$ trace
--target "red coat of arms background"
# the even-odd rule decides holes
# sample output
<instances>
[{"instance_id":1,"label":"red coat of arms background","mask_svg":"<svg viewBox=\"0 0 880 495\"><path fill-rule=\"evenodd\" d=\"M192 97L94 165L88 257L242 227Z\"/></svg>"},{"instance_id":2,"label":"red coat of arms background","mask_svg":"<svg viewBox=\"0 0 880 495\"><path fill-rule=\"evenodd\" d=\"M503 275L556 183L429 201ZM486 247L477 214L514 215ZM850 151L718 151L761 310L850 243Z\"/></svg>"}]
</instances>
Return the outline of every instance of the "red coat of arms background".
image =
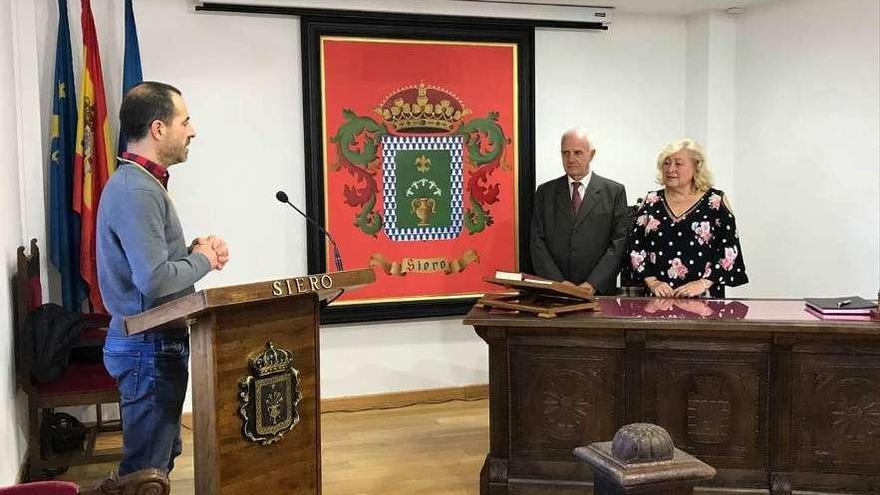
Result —
<instances>
[{"instance_id":1,"label":"red coat of arms background","mask_svg":"<svg viewBox=\"0 0 880 495\"><path fill-rule=\"evenodd\" d=\"M321 37L324 143L325 224L335 237L348 268L376 266L377 283L341 297L340 303L363 303L443 297L459 297L497 290L481 280L497 270L518 270L518 196L516 45L501 43L430 42L333 37Z\"/></svg>"}]
</instances>

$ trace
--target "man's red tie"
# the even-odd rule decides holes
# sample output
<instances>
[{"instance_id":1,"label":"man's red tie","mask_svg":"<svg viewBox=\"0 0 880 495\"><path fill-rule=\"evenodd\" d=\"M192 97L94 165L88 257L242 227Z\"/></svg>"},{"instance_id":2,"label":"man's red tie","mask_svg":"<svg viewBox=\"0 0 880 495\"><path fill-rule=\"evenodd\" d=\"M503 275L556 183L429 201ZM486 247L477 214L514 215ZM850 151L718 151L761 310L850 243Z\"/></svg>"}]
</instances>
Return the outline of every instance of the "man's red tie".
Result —
<instances>
[{"instance_id":1,"label":"man's red tie","mask_svg":"<svg viewBox=\"0 0 880 495\"><path fill-rule=\"evenodd\" d=\"M582 202L581 194L579 194L580 182L571 182L571 206L573 215L577 215Z\"/></svg>"}]
</instances>

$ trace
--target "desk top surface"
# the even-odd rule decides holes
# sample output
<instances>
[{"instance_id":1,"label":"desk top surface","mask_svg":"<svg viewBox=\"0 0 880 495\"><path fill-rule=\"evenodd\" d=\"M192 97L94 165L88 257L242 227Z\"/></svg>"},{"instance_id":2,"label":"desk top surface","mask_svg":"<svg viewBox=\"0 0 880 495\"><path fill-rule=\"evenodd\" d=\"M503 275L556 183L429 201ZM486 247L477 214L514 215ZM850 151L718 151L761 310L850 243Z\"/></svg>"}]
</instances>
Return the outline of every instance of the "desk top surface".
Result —
<instances>
[{"instance_id":1,"label":"desk top surface","mask_svg":"<svg viewBox=\"0 0 880 495\"><path fill-rule=\"evenodd\" d=\"M494 325L525 327L642 328L689 328L754 329L780 331L826 331L880 335L880 322L867 315L830 318L821 318L807 311L803 300L783 299L683 299L598 297L600 310L596 312L581 311L562 315L552 319L539 318L532 315L509 311L475 307L465 318L464 323L477 326Z\"/></svg>"}]
</instances>

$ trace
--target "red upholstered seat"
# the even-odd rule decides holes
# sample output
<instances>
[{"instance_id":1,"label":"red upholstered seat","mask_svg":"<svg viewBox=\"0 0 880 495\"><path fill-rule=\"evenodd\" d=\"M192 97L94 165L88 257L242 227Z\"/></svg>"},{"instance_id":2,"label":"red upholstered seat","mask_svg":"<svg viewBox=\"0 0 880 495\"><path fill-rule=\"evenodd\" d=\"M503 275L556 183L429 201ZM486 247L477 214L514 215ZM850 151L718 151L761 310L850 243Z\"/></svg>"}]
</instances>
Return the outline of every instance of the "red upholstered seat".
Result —
<instances>
[{"instance_id":1,"label":"red upholstered seat","mask_svg":"<svg viewBox=\"0 0 880 495\"><path fill-rule=\"evenodd\" d=\"M3 488L0 488L0 495L77 495L79 492L77 484L71 482L59 481L41 481L43 482L26 483Z\"/></svg>"},{"instance_id":2,"label":"red upholstered seat","mask_svg":"<svg viewBox=\"0 0 880 495\"><path fill-rule=\"evenodd\" d=\"M82 364L72 363L61 378L51 383L43 384L34 382L33 385L41 395L82 393L116 389L116 382L107 372L103 364L99 362L95 364Z\"/></svg>"},{"instance_id":3,"label":"red upholstered seat","mask_svg":"<svg viewBox=\"0 0 880 495\"><path fill-rule=\"evenodd\" d=\"M106 327L96 326L83 330L80 334L77 340L74 344L74 348L89 347L102 347L108 333Z\"/></svg>"},{"instance_id":4,"label":"red upholstered seat","mask_svg":"<svg viewBox=\"0 0 880 495\"><path fill-rule=\"evenodd\" d=\"M81 332L78 338L79 341L86 341L90 342L94 341L102 344L105 339L107 335L107 329L99 327L91 327Z\"/></svg>"}]
</instances>

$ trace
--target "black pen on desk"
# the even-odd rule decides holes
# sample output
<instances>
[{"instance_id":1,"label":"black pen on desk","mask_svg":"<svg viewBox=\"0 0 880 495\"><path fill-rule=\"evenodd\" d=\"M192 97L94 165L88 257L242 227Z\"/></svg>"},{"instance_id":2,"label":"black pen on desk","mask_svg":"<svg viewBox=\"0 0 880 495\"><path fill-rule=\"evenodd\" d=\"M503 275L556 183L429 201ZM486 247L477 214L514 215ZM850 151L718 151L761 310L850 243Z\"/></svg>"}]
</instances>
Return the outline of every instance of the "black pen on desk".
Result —
<instances>
[{"instance_id":1,"label":"black pen on desk","mask_svg":"<svg viewBox=\"0 0 880 495\"><path fill-rule=\"evenodd\" d=\"M852 300L848 299L846 300L840 301L837 303L837 307L840 308L844 306L852 303Z\"/></svg>"}]
</instances>

